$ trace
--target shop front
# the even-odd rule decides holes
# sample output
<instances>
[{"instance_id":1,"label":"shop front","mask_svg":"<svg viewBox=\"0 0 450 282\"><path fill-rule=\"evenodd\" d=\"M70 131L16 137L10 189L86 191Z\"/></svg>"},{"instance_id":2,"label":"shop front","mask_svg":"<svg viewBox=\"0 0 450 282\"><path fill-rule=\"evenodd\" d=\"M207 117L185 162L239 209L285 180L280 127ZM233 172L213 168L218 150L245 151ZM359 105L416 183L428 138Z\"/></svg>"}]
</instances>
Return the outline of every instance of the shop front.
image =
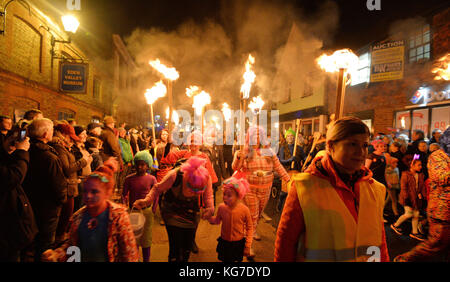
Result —
<instances>
[{"instance_id":1,"label":"shop front","mask_svg":"<svg viewBox=\"0 0 450 282\"><path fill-rule=\"evenodd\" d=\"M394 127L397 131L410 137L413 130L422 130L425 134L426 138L430 139L432 133L436 128L444 132L450 124L450 84L422 87L421 87L410 97L410 105L406 106L404 110L396 111L395 114Z\"/></svg>"}]
</instances>

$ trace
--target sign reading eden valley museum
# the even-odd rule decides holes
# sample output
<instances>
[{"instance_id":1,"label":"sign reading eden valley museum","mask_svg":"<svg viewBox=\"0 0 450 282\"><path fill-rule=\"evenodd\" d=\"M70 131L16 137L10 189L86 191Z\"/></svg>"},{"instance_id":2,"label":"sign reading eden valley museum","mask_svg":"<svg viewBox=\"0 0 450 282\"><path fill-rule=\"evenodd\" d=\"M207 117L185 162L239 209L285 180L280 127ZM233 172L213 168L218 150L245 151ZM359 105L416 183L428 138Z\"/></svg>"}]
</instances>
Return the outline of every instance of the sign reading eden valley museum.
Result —
<instances>
[{"instance_id":1,"label":"sign reading eden valley museum","mask_svg":"<svg viewBox=\"0 0 450 282\"><path fill-rule=\"evenodd\" d=\"M63 62L60 65L60 90L64 92L77 93L86 93L86 87L88 76L88 64L71 63L67 63Z\"/></svg>"}]
</instances>

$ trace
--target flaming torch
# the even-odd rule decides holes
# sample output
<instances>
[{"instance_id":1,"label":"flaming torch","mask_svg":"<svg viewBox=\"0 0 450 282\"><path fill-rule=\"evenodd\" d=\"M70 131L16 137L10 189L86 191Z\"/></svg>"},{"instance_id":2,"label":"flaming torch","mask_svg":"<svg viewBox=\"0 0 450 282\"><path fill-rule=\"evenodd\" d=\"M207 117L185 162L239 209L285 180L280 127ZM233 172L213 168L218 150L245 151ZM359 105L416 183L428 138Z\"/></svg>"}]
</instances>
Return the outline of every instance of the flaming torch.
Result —
<instances>
[{"instance_id":1,"label":"flaming torch","mask_svg":"<svg viewBox=\"0 0 450 282\"><path fill-rule=\"evenodd\" d=\"M201 91L199 94L195 95L193 99L194 101L192 106L195 110L196 115L201 116L201 130L203 134L204 126L204 107L209 104L211 103L211 98L209 94L204 91Z\"/></svg>"},{"instance_id":2,"label":"flaming torch","mask_svg":"<svg viewBox=\"0 0 450 282\"><path fill-rule=\"evenodd\" d=\"M240 92L242 93L240 107L241 112L240 113L241 124L240 127L241 148L239 149L243 150L243 146L245 138L245 117L244 112L246 108L246 103L249 98L251 87L256 77L255 73L251 70L252 66L255 62L255 58L250 54L245 64L245 68L246 70L243 76L244 80L244 82L241 87Z\"/></svg>"},{"instance_id":3,"label":"flaming torch","mask_svg":"<svg viewBox=\"0 0 450 282\"><path fill-rule=\"evenodd\" d=\"M172 82L178 79L179 78L179 74L174 67L168 67L161 63L159 59L157 59L149 62L150 65L167 79L167 85L169 96L168 94L169 104L169 121L172 120L173 105L172 96ZM171 132L171 122L169 122L169 136Z\"/></svg>"},{"instance_id":4,"label":"flaming torch","mask_svg":"<svg viewBox=\"0 0 450 282\"><path fill-rule=\"evenodd\" d=\"M255 115L256 122L256 126L258 126L258 115L260 112L262 108L265 103L260 96L256 96L258 97L253 97L252 101L249 103L248 107Z\"/></svg>"},{"instance_id":5,"label":"flaming torch","mask_svg":"<svg viewBox=\"0 0 450 282\"><path fill-rule=\"evenodd\" d=\"M228 122L231 118L232 112L231 114L231 109L230 109L228 104L227 103L223 103L222 111L224 116L225 121L227 121Z\"/></svg>"},{"instance_id":6,"label":"flaming torch","mask_svg":"<svg viewBox=\"0 0 450 282\"><path fill-rule=\"evenodd\" d=\"M179 118L178 114L176 110L174 110L173 113L172 118L172 122L176 125L180 124L179 123ZM167 107L165 112L166 114L166 119L168 120L170 116L170 109L168 108Z\"/></svg>"},{"instance_id":7,"label":"flaming torch","mask_svg":"<svg viewBox=\"0 0 450 282\"><path fill-rule=\"evenodd\" d=\"M346 85L352 81L349 78L347 81L347 75L351 75L355 70L355 69L358 64L358 57L349 49L336 50L331 56L324 54L319 57L316 60L320 67L327 72L339 72L337 93L336 102L336 109L335 116L336 120L341 117L342 117L343 113L344 104L345 90Z\"/></svg>"},{"instance_id":8,"label":"flaming torch","mask_svg":"<svg viewBox=\"0 0 450 282\"><path fill-rule=\"evenodd\" d=\"M450 53L447 53L447 54L439 59L436 63L438 66L432 70L432 73L436 74L435 78L433 79L438 80L443 80L447 81L450 80L450 63L449 65L450 57Z\"/></svg>"},{"instance_id":9,"label":"flaming torch","mask_svg":"<svg viewBox=\"0 0 450 282\"><path fill-rule=\"evenodd\" d=\"M163 83L162 81L158 81L151 89L147 89L145 96L147 102L150 106L151 115L152 129L153 140L156 140L155 131L154 115L153 108L153 104L157 99L165 96L167 92L167 88L166 87ZM155 166L156 165L158 165L155 157ZM155 155L156 157L156 147L155 149Z\"/></svg>"}]
</instances>

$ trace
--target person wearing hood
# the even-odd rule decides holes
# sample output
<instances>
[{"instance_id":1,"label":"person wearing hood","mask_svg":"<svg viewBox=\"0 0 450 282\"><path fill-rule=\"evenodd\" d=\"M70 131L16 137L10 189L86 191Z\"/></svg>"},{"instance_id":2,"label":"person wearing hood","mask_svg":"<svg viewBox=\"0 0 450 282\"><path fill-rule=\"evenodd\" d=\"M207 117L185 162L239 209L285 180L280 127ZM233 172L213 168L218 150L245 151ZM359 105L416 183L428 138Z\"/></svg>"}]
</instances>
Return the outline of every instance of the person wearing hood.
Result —
<instances>
[{"instance_id":1,"label":"person wearing hood","mask_svg":"<svg viewBox=\"0 0 450 282\"><path fill-rule=\"evenodd\" d=\"M371 171L364 166L368 151L370 133L368 128L360 119L352 117L344 117L331 124L328 130L326 138L326 155L315 157L306 171L292 177L286 202L277 231L274 259L276 262L295 261L389 261L383 221L383 209L386 190L385 186L373 179Z\"/></svg>"}]
</instances>

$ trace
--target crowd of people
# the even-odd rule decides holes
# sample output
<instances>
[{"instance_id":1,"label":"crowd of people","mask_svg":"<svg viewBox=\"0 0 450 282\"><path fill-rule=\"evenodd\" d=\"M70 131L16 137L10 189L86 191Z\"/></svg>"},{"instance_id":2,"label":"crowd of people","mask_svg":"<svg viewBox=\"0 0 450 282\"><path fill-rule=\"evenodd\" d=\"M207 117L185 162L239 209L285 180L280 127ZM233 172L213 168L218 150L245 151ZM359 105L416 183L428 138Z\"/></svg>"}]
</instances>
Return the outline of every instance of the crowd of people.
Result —
<instances>
[{"instance_id":1,"label":"crowd of people","mask_svg":"<svg viewBox=\"0 0 450 282\"><path fill-rule=\"evenodd\" d=\"M169 243L168 262L187 262L192 252L199 252L195 237L200 220L206 220L211 224L222 224L217 246L218 260L226 262L241 262L245 256L250 262L256 255L252 243L261 240L257 227L269 200L273 187L279 187L277 210L281 213L275 245L275 261L357 261L368 260L364 247L377 246L381 249L380 261L416 261L449 252L450 225L449 196L450 131L434 131L428 142L421 130L413 130L410 144L406 135L380 133L373 137L365 124L357 118L343 118L330 122L326 134L316 133L312 136L305 136L291 129L281 133L278 151L273 150L266 132L261 126L250 126L243 145L218 144L218 132L213 129L191 132L185 143L178 147L172 142L169 131L163 128L154 139L149 129L117 123L113 117L107 115L102 122L81 126L74 120L49 120L38 110L34 109L25 113L24 118L14 124L10 117L0 115L0 173L2 179L0 216L2 226L11 226L0 231L0 261L67 261L67 249L72 246L80 247L82 261L123 262L150 261L154 219L159 217L167 232ZM390 259L386 244L385 225L398 235L406 235L410 219L411 225L410 237L422 242L409 252ZM138 209L145 219L142 234L136 238L129 214ZM222 204L217 201L218 193L223 193Z\"/></svg>"}]
</instances>

